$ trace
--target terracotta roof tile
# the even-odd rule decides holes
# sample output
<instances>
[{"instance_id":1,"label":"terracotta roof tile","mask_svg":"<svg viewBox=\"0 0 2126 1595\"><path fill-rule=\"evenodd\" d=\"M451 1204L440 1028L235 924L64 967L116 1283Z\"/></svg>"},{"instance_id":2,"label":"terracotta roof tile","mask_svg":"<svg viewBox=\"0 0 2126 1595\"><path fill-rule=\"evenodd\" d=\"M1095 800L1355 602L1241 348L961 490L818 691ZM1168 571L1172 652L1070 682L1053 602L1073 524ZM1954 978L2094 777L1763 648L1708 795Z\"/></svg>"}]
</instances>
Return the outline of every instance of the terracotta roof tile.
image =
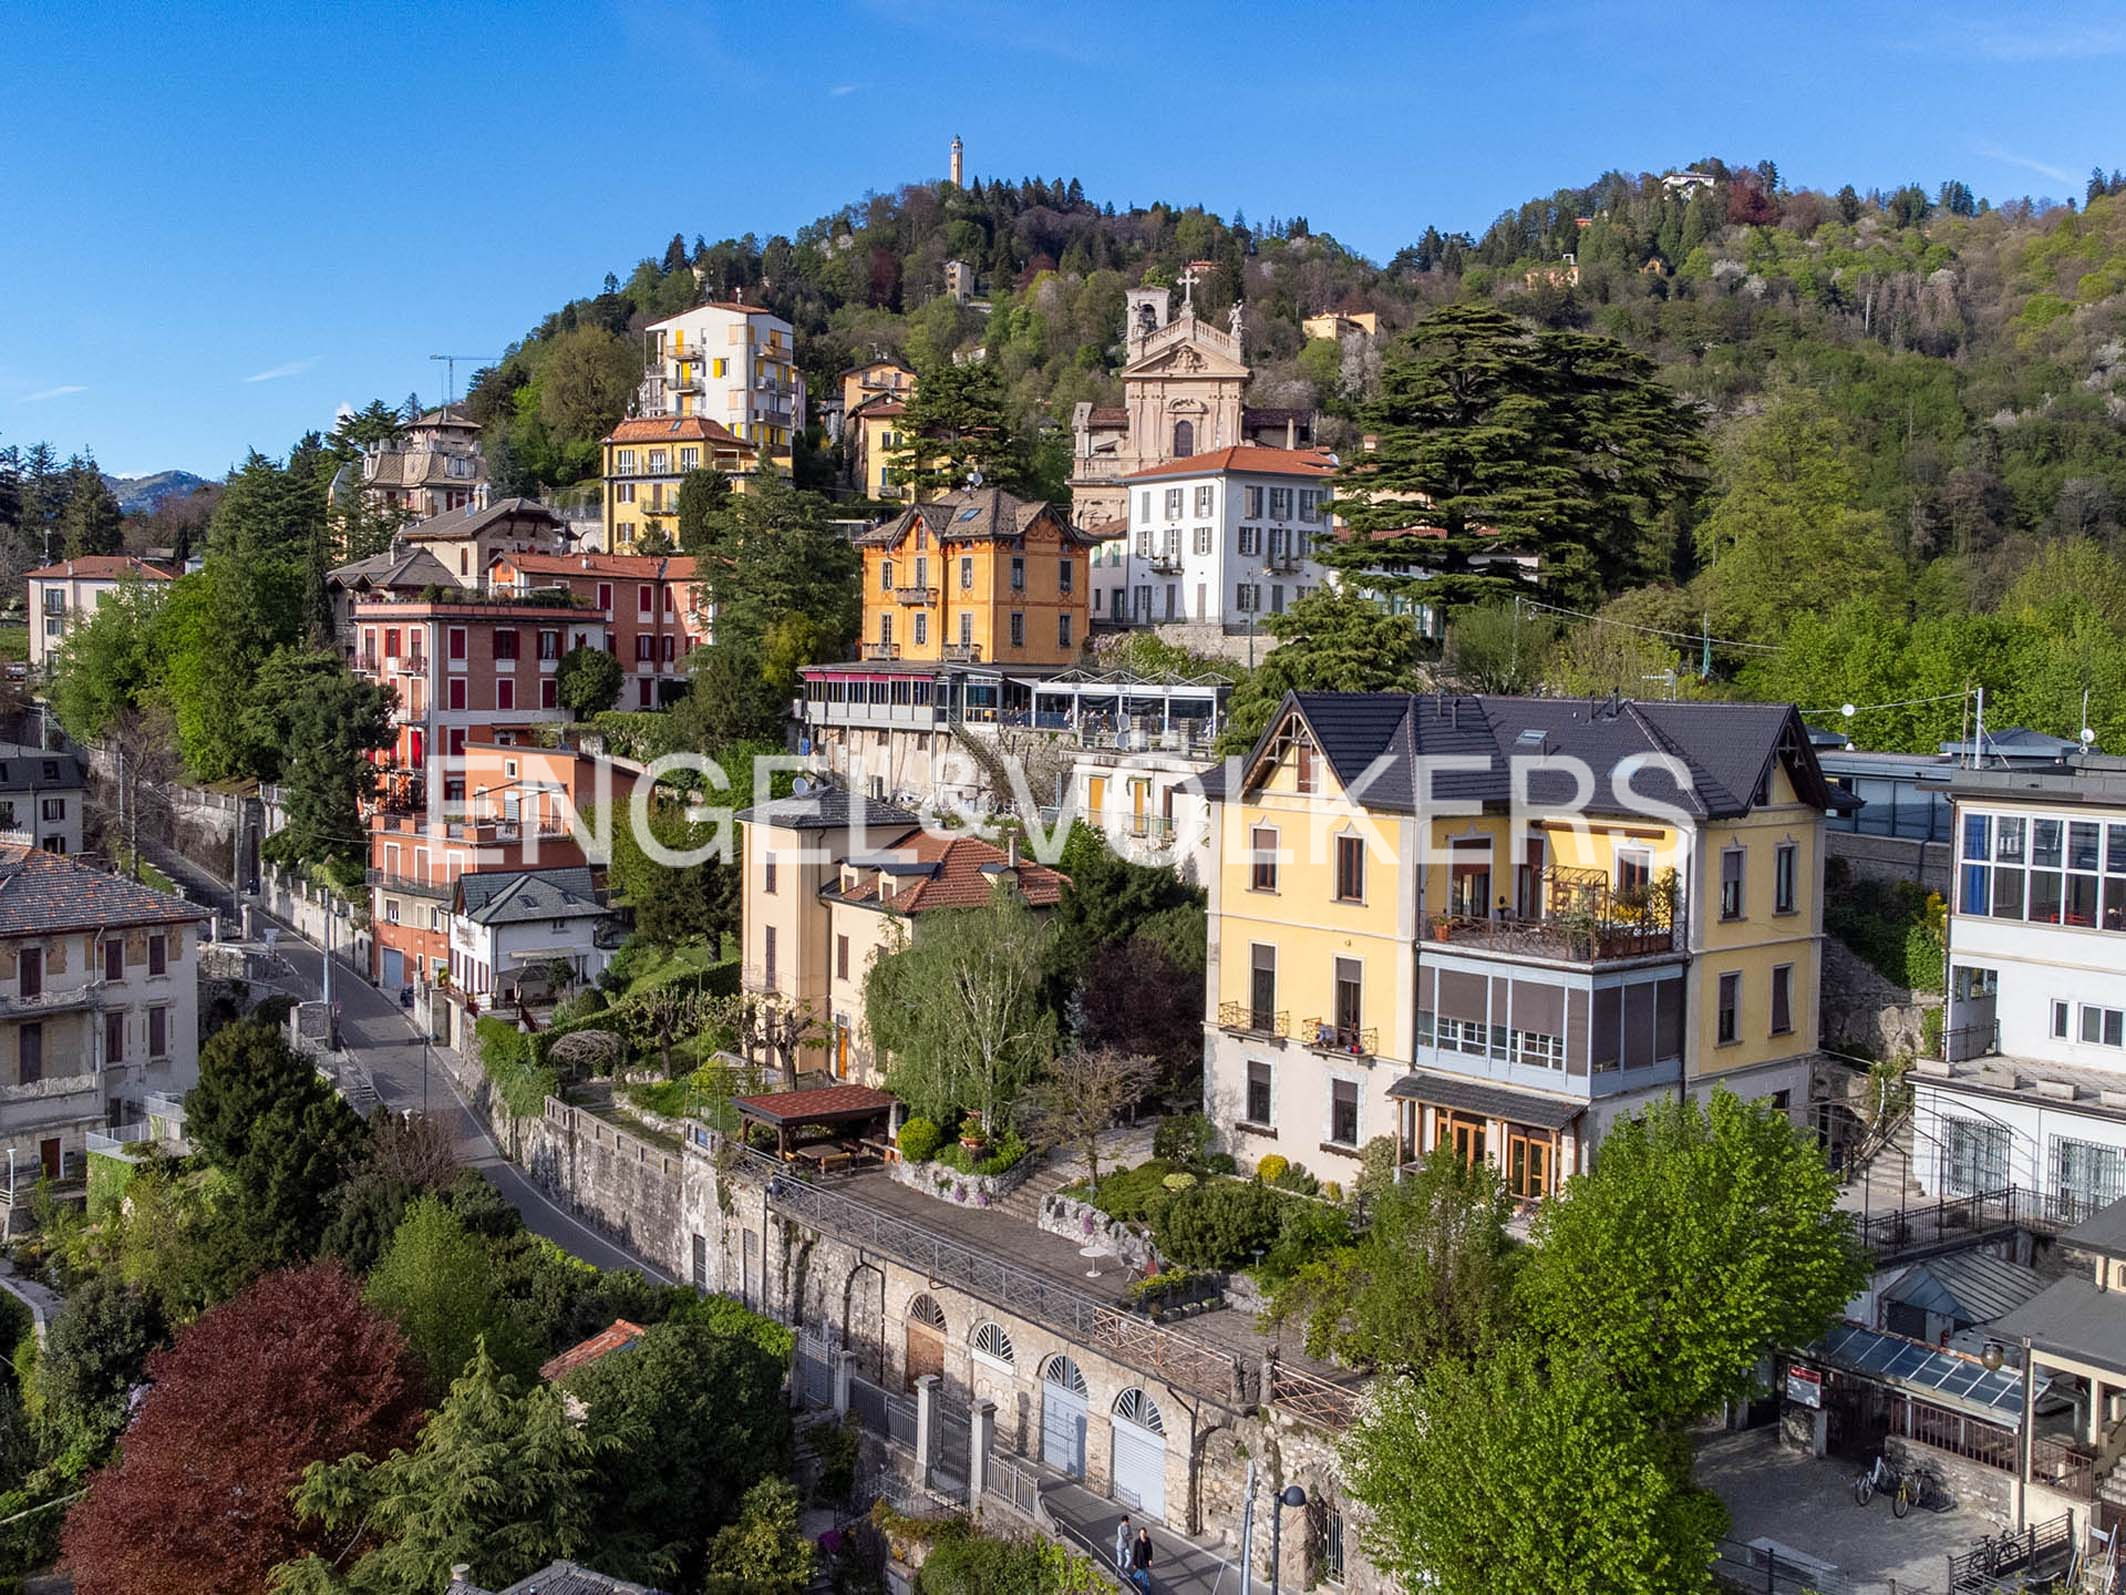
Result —
<instances>
[{"instance_id":1,"label":"terracotta roof tile","mask_svg":"<svg viewBox=\"0 0 2126 1595\"><path fill-rule=\"evenodd\" d=\"M128 555L92 555L63 561L28 571L26 579L67 579L112 580L135 576L148 580L174 580L176 574L163 566Z\"/></svg>"},{"instance_id":2,"label":"terracotta roof tile","mask_svg":"<svg viewBox=\"0 0 2126 1595\"><path fill-rule=\"evenodd\" d=\"M875 905L896 914L914 914L946 909L982 907L989 902L998 875L1008 862L1004 850L973 836L940 837L918 831L882 851L896 856L889 873L903 884L888 898L881 900L877 891L878 873L872 869L861 888L841 896L843 901ZM1048 867L1023 858L1018 865L1018 890L1031 907L1049 907L1058 902L1068 878Z\"/></svg>"},{"instance_id":3,"label":"terracotta roof tile","mask_svg":"<svg viewBox=\"0 0 2126 1595\"><path fill-rule=\"evenodd\" d=\"M752 444L734 434L718 422L703 416L672 416L668 417L640 417L623 420L604 439L610 443L643 443L664 441L705 442L750 453L755 452Z\"/></svg>"},{"instance_id":4,"label":"terracotta roof tile","mask_svg":"<svg viewBox=\"0 0 2126 1595\"><path fill-rule=\"evenodd\" d=\"M646 1333L642 1327L624 1319L616 1319L609 1327L541 1364L541 1379L550 1382L556 1381L615 1352L629 1347Z\"/></svg>"},{"instance_id":5,"label":"terracotta roof tile","mask_svg":"<svg viewBox=\"0 0 2126 1595\"><path fill-rule=\"evenodd\" d=\"M1332 456L1317 450L1289 450L1249 445L1238 445L1171 461L1128 474L1122 480L1133 481L1168 477L1209 475L1227 471L1320 478L1332 475L1337 468Z\"/></svg>"},{"instance_id":6,"label":"terracotta roof tile","mask_svg":"<svg viewBox=\"0 0 2126 1595\"><path fill-rule=\"evenodd\" d=\"M692 556L621 555L592 553L566 555L526 553L500 555L495 563L529 575L606 575L649 580L693 580L697 563Z\"/></svg>"}]
</instances>

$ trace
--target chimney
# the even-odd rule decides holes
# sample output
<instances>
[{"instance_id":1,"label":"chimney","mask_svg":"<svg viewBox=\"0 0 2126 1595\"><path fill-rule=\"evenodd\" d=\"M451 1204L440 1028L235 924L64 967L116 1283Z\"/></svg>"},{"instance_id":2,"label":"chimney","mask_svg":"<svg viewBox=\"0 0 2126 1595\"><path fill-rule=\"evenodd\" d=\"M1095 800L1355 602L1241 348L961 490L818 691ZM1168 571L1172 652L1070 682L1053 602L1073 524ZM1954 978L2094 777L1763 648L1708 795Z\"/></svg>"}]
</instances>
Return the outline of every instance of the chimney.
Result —
<instances>
[{"instance_id":1,"label":"chimney","mask_svg":"<svg viewBox=\"0 0 2126 1595\"><path fill-rule=\"evenodd\" d=\"M1007 868L1016 871L1020 864L1020 838L1018 832L1012 831L1007 838L1006 859Z\"/></svg>"},{"instance_id":2,"label":"chimney","mask_svg":"<svg viewBox=\"0 0 2126 1595\"><path fill-rule=\"evenodd\" d=\"M1297 449L1297 423L1296 414L1287 416L1285 449L1290 450Z\"/></svg>"}]
</instances>

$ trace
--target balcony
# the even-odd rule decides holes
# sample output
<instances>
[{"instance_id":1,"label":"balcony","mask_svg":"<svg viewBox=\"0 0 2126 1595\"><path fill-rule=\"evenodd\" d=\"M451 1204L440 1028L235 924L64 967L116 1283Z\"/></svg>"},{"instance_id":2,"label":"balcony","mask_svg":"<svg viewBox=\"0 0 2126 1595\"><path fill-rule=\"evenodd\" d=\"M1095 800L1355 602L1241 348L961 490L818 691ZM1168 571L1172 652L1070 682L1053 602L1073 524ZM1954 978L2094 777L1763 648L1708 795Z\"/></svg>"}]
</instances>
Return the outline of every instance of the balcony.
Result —
<instances>
[{"instance_id":1,"label":"balcony","mask_svg":"<svg viewBox=\"0 0 2126 1595\"><path fill-rule=\"evenodd\" d=\"M862 658L866 661L892 661L900 658L900 647L896 642L867 642L862 645Z\"/></svg>"},{"instance_id":2,"label":"balcony","mask_svg":"<svg viewBox=\"0 0 2126 1595\"><path fill-rule=\"evenodd\" d=\"M1555 962L1590 963L1664 955L1677 951L1677 897L1672 875L1652 884L1618 890L1604 871L1556 866L1540 872L1533 895L1544 911L1535 916L1446 913L1432 916L1428 939L1435 943L1468 945L1478 950Z\"/></svg>"},{"instance_id":3,"label":"balcony","mask_svg":"<svg viewBox=\"0 0 2126 1595\"><path fill-rule=\"evenodd\" d=\"M981 662L981 645L973 643L949 643L942 646L942 657L945 662L973 664Z\"/></svg>"},{"instance_id":4,"label":"balcony","mask_svg":"<svg viewBox=\"0 0 2126 1595\"><path fill-rule=\"evenodd\" d=\"M30 995L15 993L0 994L0 1019L31 1019L91 1009L100 1005L102 984L99 978L80 985L60 987L47 986Z\"/></svg>"},{"instance_id":5,"label":"balcony","mask_svg":"<svg viewBox=\"0 0 2126 1595\"><path fill-rule=\"evenodd\" d=\"M932 586L905 586L896 588L894 594L897 603L910 606L929 606L937 602L938 590Z\"/></svg>"},{"instance_id":6,"label":"balcony","mask_svg":"<svg viewBox=\"0 0 2126 1595\"><path fill-rule=\"evenodd\" d=\"M1133 813L1126 817L1126 833L1132 838L1158 845L1171 844L1175 829L1174 821L1170 816Z\"/></svg>"},{"instance_id":7,"label":"balcony","mask_svg":"<svg viewBox=\"0 0 2126 1595\"><path fill-rule=\"evenodd\" d=\"M386 674L425 678L428 672L427 657L419 652L406 655L390 657L384 661Z\"/></svg>"},{"instance_id":8,"label":"balcony","mask_svg":"<svg viewBox=\"0 0 2126 1595\"><path fill-rule=\"evenodd\" d=\"M1179 574L1184 568L1182 556L1177 552L1162 552L1147 556L1146 563L1148 569L1154 573Z\"/></svg>"},{"instance_id":9,"label":"balcony","mask_svg":"<svg viewBox=\"0 0 2126 1595\"><path fill-rule=\"evenodd\" d=\"M443 900L451 899L454 889L453 884L423 881L375 868L365 870L365 881L370 886L387 892Z\"/></svg>"},{"instance_id":10,"label":"balcony","mask_svg":"<svg viewBox=\"0 0 2126 1595\"><path fill-rule=\"evenodd\" d=\"M1371 1058L1377 1054L1378 1028L1343 1025L1317 1018L1305 1020L1300 1034L1305 1046L1317 1052L1360 1058Z\"/></svg>"},{"instance_id":11,"label":"balcony","mask_svg":"<svg viewBox=\"0 0 2126 1595\"><path fill-rule=\"evenodd\" d=\"M1256 1008L1247 1002L1222 1002L1219 1011L1219 1028L1235 1035L1265 1038L1283 1038L1289 1033L1289 1012Z\"/></svg>"},{"instance_id":12,"label":"balcony","mask_svg":"<svg viewBox=\"0 0 2126 1595\"><path fill-rule=\"evenodd\" d=\"M669 501L654 501L642 503L635 506L644 515L654 517L676 516L679 507L676 497Z\"/></svg>"},{"instance_id":13,"label":"balcony","mask_svg":"<svg viewBox=\"0 0 2126 1595\"><path fill-rule=\"evenodd\" d=\"M1296 572L1300 570L1304 561L1301 555L1293 552L1278 552L1270 555L1265 561L1265 568L1273 572Z\"/></svg>"}]
</instances>

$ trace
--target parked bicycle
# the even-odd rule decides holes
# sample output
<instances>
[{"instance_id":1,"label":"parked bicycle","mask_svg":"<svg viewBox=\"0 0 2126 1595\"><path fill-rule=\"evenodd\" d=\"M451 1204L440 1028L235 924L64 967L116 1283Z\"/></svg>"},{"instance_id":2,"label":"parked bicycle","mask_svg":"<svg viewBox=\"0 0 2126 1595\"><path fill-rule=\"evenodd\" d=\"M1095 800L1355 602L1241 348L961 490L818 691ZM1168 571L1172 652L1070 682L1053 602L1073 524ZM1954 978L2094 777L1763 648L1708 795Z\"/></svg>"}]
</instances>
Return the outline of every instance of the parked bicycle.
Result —
<instances>
[{"instance_id":1,"label":"parked bicycle","mask_svg":"<svg viewBox=\"0 0 2126 1595\"><path fill-rule=\"evenodd\" d=\"M1893 1517L1903 1519L1917 1500L1920 1484L1915 1470L1902 1473L1888 1462L1885 1455L1879 1454L1870 1468L1856 1477L1853 1488L1856 1504L1866 1507L1878 1492L1890 1496Z\"/></svg>"}]
</instances>

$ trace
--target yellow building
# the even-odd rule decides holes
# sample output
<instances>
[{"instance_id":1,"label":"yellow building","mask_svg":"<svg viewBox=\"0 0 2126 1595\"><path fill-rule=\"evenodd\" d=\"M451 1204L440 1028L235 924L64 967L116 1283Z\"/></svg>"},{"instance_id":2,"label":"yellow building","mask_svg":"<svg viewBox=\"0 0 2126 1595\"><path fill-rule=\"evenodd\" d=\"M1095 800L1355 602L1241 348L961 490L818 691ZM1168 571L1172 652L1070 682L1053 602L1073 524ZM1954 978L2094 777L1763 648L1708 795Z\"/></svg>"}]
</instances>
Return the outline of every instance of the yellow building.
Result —
<instances>
[{"instance_id":1,"label":"yellow building","mask_svg":"<svg viewBox=\"0 0 2126 1595\"><path fill-rule=\"evenodd\" d=\"M881 394L850 414L846 434L850 440L852 474L864 497L881 501L902 500L911 496L909 490L897 481L892 456L904 439L906 408L903 398Z\"/></svg>"},{"instance_id":2,"label":"yellow building","mask_svg":"<svg viewBox=\"0 0 2126 1595\"><path fill-rule=\"evenodd\" d=\"M861 652L865 659L1067 667L1080 658L1089 626L1089 553L1094 541L1047 504L1020 499L993 487L955 492L915 507L861 536L863 621Z\"/></svg>"},{"instance_id":3,"label":"yellow building","mask_svg":"<svg viewBox=\"0 0 2126 1595\"><path fill-rule=\"evenodd\" d=\"M1798 1110L1809 1101L1816 1057L1824 810L1841 799L1824 780L1798 715L1790 706L1326 693L1289 695L1229 789L1213 795L1206 1020L1206 1111L1243 1164L1275 1153L1348 1181L1368 1140L1391 1135L1405 1161L1442 1147L1499 1165L1516 1197L1538 1199L1579 1168L1609 1123L1652 1100L1721 1085Z\"/></svg>"},{"instance_id":4,"label":"yellow building","mask_svg":"<svg viewBox=\"0 0 2126 1595\"><path fill-rule=\"evenodd\" d=\"M663 530L676 546L678 495L684 476L697 469L717 470L732 478L734 488L743 491L744 479L756 469L757 450L714 421L698 416L623 420L602 442L604 531L606 552L632 554L640 537L654 527Z\"/></svg>"},{"instance_id":5,"label":"yellow building","mask_svg":"<svg viewBox=\"0 0 2126 1595\"><path fill-rule=\"evenodd\" d=\"M774 997L809 1016L817 1041L802 1054L799 1067L863 1084L881 1084L884 1065L871 1044L864 1006L865 979L876 960L908 944L924 914L987 904L996 885L1007 879L1033 909L1053 908L1067 878L971 835L935 836L919 830L911 813L885 803L861 803L841 788L824 787L742 810L742 983L747 991Z\"/></svg>"}]
</instances>

